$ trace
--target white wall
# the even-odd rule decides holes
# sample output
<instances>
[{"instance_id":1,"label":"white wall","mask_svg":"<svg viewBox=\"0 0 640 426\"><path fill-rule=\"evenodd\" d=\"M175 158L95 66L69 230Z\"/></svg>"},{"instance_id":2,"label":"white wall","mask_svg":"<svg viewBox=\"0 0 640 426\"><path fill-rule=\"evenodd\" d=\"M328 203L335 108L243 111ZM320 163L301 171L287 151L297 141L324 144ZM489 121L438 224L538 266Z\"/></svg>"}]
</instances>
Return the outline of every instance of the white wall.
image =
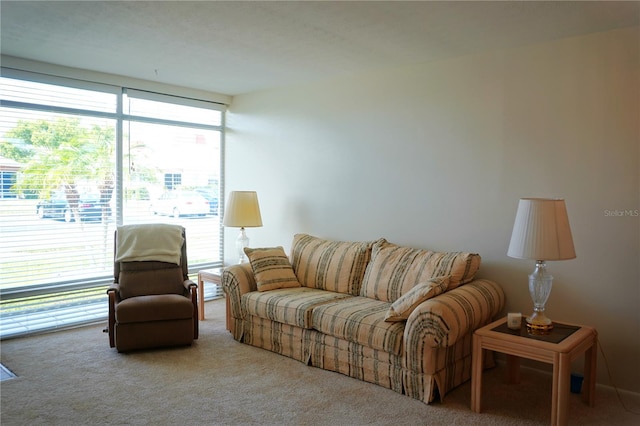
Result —
<instances>
[{"instance_id":1,"label":"white wall","mask_svg":"<svg viewBox=\"0 0 640 426\"><path fill-rule=\"evenodd\" d=\"M476 251L484 257L480 275L500 282L507 294L507 311L531 312L526 276L533 270L534 262L507 258L506 253L519 197L532 196L566 198L578 258L548 265L556 281L546 310L553 319L596 326L617 386L638 393L640 386L640 217L623 213L640 209L640 132L639 29L635 27L515 49L485 53L409 67L386 70L299 87L293 87L235 97L229 110L227 142L227 190L258 190L265 227L247 230L254 246L283 245L288 251L293 234L303 232L334 239L363 240L384 237L395 243L430 249ZM236 229L227 230L226 257L232 262ZM609 384L603 358L599 358L599 382Z\"/></svg>"}]
</instances>

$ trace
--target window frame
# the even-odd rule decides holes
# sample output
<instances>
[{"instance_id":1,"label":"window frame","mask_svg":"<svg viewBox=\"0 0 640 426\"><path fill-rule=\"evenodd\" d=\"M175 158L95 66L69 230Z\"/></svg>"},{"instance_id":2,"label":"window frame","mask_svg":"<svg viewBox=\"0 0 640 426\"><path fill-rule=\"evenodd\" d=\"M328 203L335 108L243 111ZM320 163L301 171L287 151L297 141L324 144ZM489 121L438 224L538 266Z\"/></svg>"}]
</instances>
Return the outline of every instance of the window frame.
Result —
<instances>
[{"instance_id":1,"label":"window frame","mask_svg":"<svg viewBox=\"0 0 640 426\"><path fill-rule=\"evenodd\" d=\"M123 214L125 193L123 185L124 133L124 123L130 121L168 125L183 126L219 132L220 141L219 212L224 210L224 200L225 170L224 166L226 119L227 105L214 101L154 92L129 87L95 82L5 67L1 67L0 75L5 78L48 84L78 89L95 91L116 95L115 112L110 112L10 100L0 98L0 107L8 108L110 119L115 121L115 152L116 186L114 193L116 226L122 225L124 218ZM125 94L150 100L173 103L186 106L211 109L220 112L220 124L207 124L147 117L125 114L123 108ZM44 296L50 294L90 289L108 285L113 281L113 276L97 276L86 279L67 279L38 285L16 286L6 289L0 288L0 300L10 300ZM219 226L219 260L190 266L189 274L196 274L201 269L207 269L222 266L224 257L224 229L221 220Z\"/></svg>"}]
</instances>

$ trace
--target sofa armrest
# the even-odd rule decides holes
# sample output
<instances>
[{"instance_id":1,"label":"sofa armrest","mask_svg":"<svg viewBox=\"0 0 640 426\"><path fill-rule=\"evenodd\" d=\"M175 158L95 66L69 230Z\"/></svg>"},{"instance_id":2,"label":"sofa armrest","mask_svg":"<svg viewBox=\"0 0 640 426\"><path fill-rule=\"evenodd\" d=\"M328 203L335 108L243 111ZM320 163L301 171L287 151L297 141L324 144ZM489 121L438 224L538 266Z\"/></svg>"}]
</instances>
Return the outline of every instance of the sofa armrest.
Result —
<instances>
[{"instance_id":1,"label":"sofa armrest","mask_svg":"<svg viewBox=\"0 0 640 426\"><path fill-rule=\"evenodd\" d=\"M221 281L222 288L228 300L232 318L244 319L244 314L242 311L240 302L243 294L253 291L257 291L257 286L251 266L248 262L227 267L223 271Z\"/></svg>"},{"instance_id":2,"label":"sofa armrest","mask_svg":"<svg viewBox=\"0 0 640 426\"><path fill-rule=\"evenodd\" d=\"M445 348L453 345L466 334L489 323L504 308L505 300L505 294L501 287L493 281L482 279L478 279L437 296L422 303L414 310L407 320L404 333L405 347L408 353L412 350L420 350L425 347L436 347Z\"/></svg>"}]
</instances>

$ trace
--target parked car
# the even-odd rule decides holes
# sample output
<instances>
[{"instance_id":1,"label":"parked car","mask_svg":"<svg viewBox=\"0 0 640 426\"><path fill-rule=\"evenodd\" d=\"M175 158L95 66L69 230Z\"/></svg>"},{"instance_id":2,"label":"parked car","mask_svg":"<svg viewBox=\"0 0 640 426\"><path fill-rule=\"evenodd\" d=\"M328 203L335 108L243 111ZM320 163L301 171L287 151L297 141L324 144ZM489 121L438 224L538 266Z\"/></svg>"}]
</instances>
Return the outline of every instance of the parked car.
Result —
<instances>
[{"instance_id":1,"label":"parked car","mask_svg":"<svg viewBox=\"0 0 640 426\"><path fill-rule=\"evenodd\" d=\"M151 204L150 209L154 214L165 215L169 215L177 218L181 216L193 215L202 216L209 214L210 210L210 205L206 198L194 191L185 191L176 190L166 192Z\"/></svg>"},{"instance_id":2,"label":"parked car","mask_svg":"<svg viewBox=\"0 0 640 426\"><path fill-rule=\"evenodd\" d=\"M75 217L63 192L57 192L47 199L39 200L36 206L36 213L40 219L48 218L63 219L67 222L75 221ZM100 198L98 194L81 194L78 203L78 213L81 220L101 220L102 216L102 207L100 203Z\"/></svg>"},{"instance_id":3,"label":"parked car","mask_svg":"<svg viewBox=\"0 0 640 426\"><path fill-rule=\"evenodd\" d=\"M219 201L218 196L215 191L209 188L195 188L194 191L203 196L209 202L209 206L210 210L209 213L213 215L218 215Z\"/></svg>"}]
</instances>

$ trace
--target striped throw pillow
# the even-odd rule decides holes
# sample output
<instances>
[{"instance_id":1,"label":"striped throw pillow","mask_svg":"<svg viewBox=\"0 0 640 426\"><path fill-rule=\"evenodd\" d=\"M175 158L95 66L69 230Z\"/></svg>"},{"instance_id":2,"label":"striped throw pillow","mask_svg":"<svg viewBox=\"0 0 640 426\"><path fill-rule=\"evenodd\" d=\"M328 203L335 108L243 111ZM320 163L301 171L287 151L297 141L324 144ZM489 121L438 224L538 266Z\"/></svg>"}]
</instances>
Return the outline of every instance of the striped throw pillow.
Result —
<instances>
[{"instance_id":1,"label":"striped throw pillow","mask_svg":"<svg viewBox=\"0 0 640 426\"><path fill-rule=\"evenodd\" d=\"M419 304L429 299L445 292L447 288L449 280L448 276L436 277L424 282L418 284L409 291L396 300L389 308L385 317L385 321L390 322L396 322L406 320Z\"/></svg>"},{"instance_id":2,"label":"striped throw pillow","mask_svg":"<svg viewBox=\"0 0 640 426\"><path fill-rule=\"evenodd\" d=\"M283 248L279 246L271 248L245 248L244 251L249 259L256 281L258 291L265 291L283 288L301 287L295 275Z\"/></svg>"}]
</instances>

